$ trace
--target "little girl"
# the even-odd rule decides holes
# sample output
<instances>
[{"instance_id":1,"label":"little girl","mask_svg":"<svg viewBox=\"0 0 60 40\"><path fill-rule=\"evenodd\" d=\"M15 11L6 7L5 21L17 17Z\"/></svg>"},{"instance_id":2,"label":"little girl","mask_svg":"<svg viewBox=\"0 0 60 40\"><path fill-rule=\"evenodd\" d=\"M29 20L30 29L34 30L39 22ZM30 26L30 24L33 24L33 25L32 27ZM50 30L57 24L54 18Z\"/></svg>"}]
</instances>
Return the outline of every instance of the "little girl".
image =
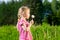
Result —
<instances>
[{"instance_id":1,"label":"little girl","mask_svg":"<svg viewBox=\"0 0 60 40\"><path fill-rule=\"evenodd\" d=\"M19 40L33 40L33 39L30 29L31 25L35 22L32 20L31 19L30 23L26 20L29 19L30 15L30 8L26 7L28 6L23 6L19 8L18 13L18 20L17 25L17 29L19 32Z\"/></svg>"}]
</instances>

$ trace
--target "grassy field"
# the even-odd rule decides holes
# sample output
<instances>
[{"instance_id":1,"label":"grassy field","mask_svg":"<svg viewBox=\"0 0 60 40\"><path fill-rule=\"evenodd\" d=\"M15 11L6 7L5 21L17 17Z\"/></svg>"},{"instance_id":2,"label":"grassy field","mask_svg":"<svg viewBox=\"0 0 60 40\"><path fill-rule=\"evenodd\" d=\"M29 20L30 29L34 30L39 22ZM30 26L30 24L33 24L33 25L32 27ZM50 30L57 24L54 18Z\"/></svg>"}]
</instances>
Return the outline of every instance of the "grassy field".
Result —
<instances>
[{"instance_id":1,"label":"grassy field","mask_svg":"<svg viewBox=\"0 0 60 40\"><path fill-rule=\"evenodd\" d=\"M34 24L31 28L31 31L33 36L33 40L60 40L60 26L51 26L47 24L44 24L42 25L35 26ZM5 26L1 26L0 29L0 40L18 40L19 36L19 34L16 28L16 26L10 25L3 25Z\"/></svg>"}]
</instances>

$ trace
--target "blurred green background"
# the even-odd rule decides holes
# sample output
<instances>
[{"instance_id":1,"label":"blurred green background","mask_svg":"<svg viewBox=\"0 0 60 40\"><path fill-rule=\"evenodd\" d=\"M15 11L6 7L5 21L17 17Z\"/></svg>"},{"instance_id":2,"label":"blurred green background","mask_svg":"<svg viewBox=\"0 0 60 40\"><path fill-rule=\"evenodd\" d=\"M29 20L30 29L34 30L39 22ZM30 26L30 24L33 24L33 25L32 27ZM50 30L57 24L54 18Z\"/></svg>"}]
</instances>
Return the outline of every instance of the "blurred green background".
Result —
<instances>
[{"instance_id":1,"label":"blurred green background","mask_svg":"<svg viewBox=\"0 0 60 40\"><path fill-rule=\"evenodd\" d=\"M17 16L18 10L21 6L25 6L24 5L29 7L31 9L31 13L30 11L31 15L35 15L34 22L35 20L35 24L33 26L32 24L31 31L33 36L33 40L60 40L60 0L12 0L6 1L8 0L3 1L5 0L0 0L0 40L18 40L19 36L19 34L16 28L17 20ZM28 20L31 20L31 16L30 19Z\"/></svg>"},{"instance_id":2,"label":"blurred green background","mask_svg":"<svg viewBox=\"0 0 60 40\"><path fill-rule=\"evenodd\" d=\"M12 0L9 2L4 2L4 1L0 3L0 25L6 25L7 23L7 25L11 24L16 25L17 21L17 16L18 10L21 6L25 6L24 5L29 7L31 10L31 16L32 14L35 15L35 20L34 18L35 24L41 24L41 26L43 22L45 22L51 25L60 25L60 0L49 0L51 1L45 0L17 0L19 1L15 0L16 1ZM31 18L30 17L30 19L31 19Z\"/></svg>"}]
</instances>

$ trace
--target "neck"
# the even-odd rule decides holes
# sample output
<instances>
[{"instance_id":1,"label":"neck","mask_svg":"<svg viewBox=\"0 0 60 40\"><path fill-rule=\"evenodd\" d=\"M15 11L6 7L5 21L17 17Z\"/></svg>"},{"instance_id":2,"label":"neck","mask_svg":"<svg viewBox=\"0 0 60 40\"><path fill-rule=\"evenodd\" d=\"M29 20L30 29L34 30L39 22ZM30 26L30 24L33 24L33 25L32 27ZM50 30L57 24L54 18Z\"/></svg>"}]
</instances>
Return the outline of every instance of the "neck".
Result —
<instances>
[{"instance_id":1,"label":"neck","mask_svg":"<svg viewBox=\"0 0 60 40\"><path fill-rule=\"evenodd\" d=\"M26 22L26 18L22 17L22 20L23 18Z\"/></svg>"}]
</instances>

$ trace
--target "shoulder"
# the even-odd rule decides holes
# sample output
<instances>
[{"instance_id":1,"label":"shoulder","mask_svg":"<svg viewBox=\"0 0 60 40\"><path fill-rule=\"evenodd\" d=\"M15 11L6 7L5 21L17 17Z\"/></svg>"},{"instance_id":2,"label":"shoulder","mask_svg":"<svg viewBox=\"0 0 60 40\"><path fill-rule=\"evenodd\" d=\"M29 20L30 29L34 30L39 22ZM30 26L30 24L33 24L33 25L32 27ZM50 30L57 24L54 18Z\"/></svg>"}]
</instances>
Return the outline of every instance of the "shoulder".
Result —
<instances>
[{"instance_id":1,"label":"shoulder","mask_svg":"<svg viewBox=\"0 0 60 40\"><path fill-rule=\"evenodd\" d=\"M18 23L20 24L24 23L24 20L22 19L18 19Z\"/></svg>"}]
</instances>

